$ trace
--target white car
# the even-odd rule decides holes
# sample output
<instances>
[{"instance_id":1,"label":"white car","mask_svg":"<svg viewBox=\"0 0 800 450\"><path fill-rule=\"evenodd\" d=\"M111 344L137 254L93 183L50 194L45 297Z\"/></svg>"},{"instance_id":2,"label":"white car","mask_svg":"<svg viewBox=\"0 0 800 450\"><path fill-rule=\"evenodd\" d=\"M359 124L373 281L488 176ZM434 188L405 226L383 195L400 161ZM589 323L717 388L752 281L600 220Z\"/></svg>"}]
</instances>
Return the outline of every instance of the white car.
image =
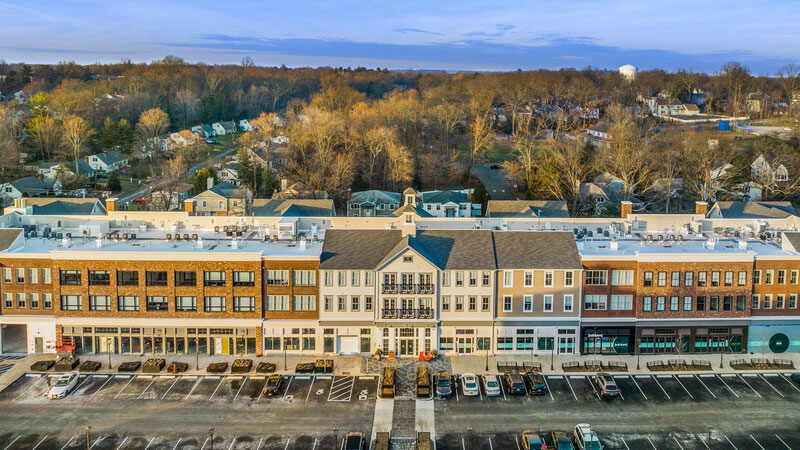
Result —
<instances>
[{"instance_id":1,"label":"white car","mask_svg":"<svg viewBox=\"0 0 800 450\"><path fill-rule=\"evenodd\" d=\"M50 389L47 394L47 398L52 399L59 399L63 398L71 392L76 386L78 382L80 374L74 371L66 373L60 377Z\"/></svg>"},{"instance_id":2,"label":"white car","mask_svg":"<svg viewBox=\"0 0 800 450\"><path fill-rule=\"evenodd\" d=\"M479 393L479 388L478 379L476 375L471 373L461 375L461 382L463 395L468 396L478 396L480 392Z\"/></svg>"},{"instance_id":3,"label":"white car","mask_svg":"<svg viewBox=\"0 0 800 450\"><path fill-rule=\"evenodd\" d=\"M484 375L483 378L485 394L488 396L501 396L501 389L499 381L496 375Z\"/></svg>"},{"instance_id":4,"label":"white car","mask_svg":"<svg viewBox=\"0 0 800 450\"><path fill-rule=\"evenodd\" d=\"M602 446L596 433L592 430L590 424L577 424L574 429L574 438L579 450L602 450Z\"/></svg>"}]
</instances>

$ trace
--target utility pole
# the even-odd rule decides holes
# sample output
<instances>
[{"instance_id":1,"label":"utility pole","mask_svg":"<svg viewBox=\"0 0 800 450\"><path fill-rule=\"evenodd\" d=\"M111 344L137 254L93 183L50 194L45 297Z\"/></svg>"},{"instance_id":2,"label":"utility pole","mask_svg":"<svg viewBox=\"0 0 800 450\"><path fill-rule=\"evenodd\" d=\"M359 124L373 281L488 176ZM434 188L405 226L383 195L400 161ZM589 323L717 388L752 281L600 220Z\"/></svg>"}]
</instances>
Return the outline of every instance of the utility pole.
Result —
<instances>
[{"instance_id":1,"label":"utility pole","mask_svg":"<svg viewBox=\"0 0 800 450\"><path fill-rule=\"evenodd\" d=\"M87 450L90 450L90 434L91 426L87 426L85 427L86 439L86 444Z\"/></svg>"}]
</instances>

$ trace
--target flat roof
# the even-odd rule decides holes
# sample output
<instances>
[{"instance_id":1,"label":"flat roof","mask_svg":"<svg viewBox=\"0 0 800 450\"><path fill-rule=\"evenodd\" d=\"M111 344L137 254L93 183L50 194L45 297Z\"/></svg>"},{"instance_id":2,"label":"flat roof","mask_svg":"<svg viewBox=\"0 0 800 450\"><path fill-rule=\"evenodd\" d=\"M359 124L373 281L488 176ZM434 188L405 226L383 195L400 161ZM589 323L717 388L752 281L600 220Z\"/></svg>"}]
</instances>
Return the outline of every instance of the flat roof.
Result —
<instances>
[{"instance_id":1,"label":"flat roof","mask_svg":"<svg viewBox=\"0 0 800 450\"><path fill-rule=\"evenodd\" d=\"M645 234L640 237L620 238L614 240L610 238L586 239L578 242L578 250L583 259L631 259L646 260L719 261L751 261L756 258L800 258L799 254L783 249L781 244L773 240L764 241L756 239L750 239L741 241L733 238L719 238L708 235L699 236L693 235L683 237L683 241L671 241L668 236L660 243L655 234L652 242L648 242Z\"/></svg>"}]
</instances>

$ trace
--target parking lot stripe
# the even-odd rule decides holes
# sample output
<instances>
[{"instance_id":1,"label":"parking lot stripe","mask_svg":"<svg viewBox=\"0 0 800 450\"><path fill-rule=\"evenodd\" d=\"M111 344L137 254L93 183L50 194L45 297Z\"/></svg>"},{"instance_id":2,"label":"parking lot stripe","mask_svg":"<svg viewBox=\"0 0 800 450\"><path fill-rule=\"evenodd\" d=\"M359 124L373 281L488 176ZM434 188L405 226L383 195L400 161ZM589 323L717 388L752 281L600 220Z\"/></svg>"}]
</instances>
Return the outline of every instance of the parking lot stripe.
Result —
<instances>
[{"instance_id":1,"label":"parking lot stripe","mask_svg":"<svg viewBox=\"0 0 800 450\"><path fill-rule=\"evenodd\" d=\"M228 450L231 450L233 447L236 441L236 438L234 438L231 443Z\"/></svg>"},{"instance_id":2,"label":"parking lot stripe","mask_svg":"<svg viewBox=\"0 0 800 450\"><path fill-rule=\"evenodd\" d=\"M740 398L740 396L734 391L730 388L730 387L723 379L720 375L715 375L726 387L728 390L738 398Z\"/></svg>"},{"instance_id":3,"label":"parking lot stripe","mask_svg":"<svg viewBox=\"0 0 800 450\"><path fill-rule=\"evenodd\" d=\"M313 385L316 379L316 376L313 376L312 379L310 387L307 394L306 401L306 402L309 400L311 391L313 390Z\"/></svg>"},{"instance_id":4,"label":"parking lot stripe","mask_svg":"<svg viewBox=\"0 0 800 450\"><path fill-rule=\"evenodd\" d=\"M212 399L219 388L225 379L224 377L220 377L220 381L215 389L212 393L208 400L210 400Z\"/></svg>"},{"instance_id":5,"label":"parking lot stripe","mask_svg":"<svg viewBox=\"0 0 800 450\"><path fill-rule=\"evenodd\" d=\"M263 436L259 441L255 450L260 450L261 445L263 441ZM316 437L315 439L315 446L316 444Z\"/></svg>"},{"instance_id":6,"label":"parking lot stripe","mask_svg":"<svg viewBox=\"0 0 800 450\"><path fill-rule=\"evenodd\" d=\"M654 450L658 450L657 449L653 443L649 436L648 435L647 439L650 444L653 448Z\"/></svg>"},{"instance_id":7,"label":"parking lot stripe","mask_svg":"<svg viewBox=\"0 0 800 450\"><path fill-rule=\"evenodd\" d=\"M76 386L74 390L77 390L89 379L93 377L90 375L86 375L88 376L85 376L84 380Z\"/></svg>"},{"instance_id":8,"label":"parking lot stripe","mask_svg":"<svg viewBox=\"0 0 800 450\"><path fill-rule=\"evenodd\" d=\"M199 384L202 381L203 377L198 377L197 380L186 396L184 400L187 400L192 393Z\"/></svg>"},{"instance_id":9,"label":"parking lot stripe","mask_svg":"<svg viewBox=\"0 0 800 450\"><path fill-rule=\"evenodd\" d=\"M787 446L789 445L781 439L776 433L775 436L787 449L792 450L791 447Z\"/></svg>"},{"instance_id":10,"label":"parking lot stripe","mask_svg":"<svg viewBox=\"0 0 800 450\"><path fill-rule=\"evenodd\" d=\"M151 381L143 391L139 395L137 398L137 399L141 399L142 395L147 391L154 382L156 379L154 376Z\"/></svg>"},{"instance_id":11,"label":"parking lot stripe","mask_svg":"<svg viewBox=\"0 0 800 450\"><path fill-rule=\"evenodd\" d=\"M784 396L785 398L784 394L783 394L769 382L763 374L758 375L778 394L783 398Z\"/></svg>"},{"instance_id":12,"label":"parking lot stripe","mask_svg":"<svg viewBox=\"0 0 800 450\"><path fill-rule=\"evenodd\" d=\"M800 387L796 386L785 374L779 374L781 378L782 378L788 383L796 390L799 392L800 392Z\"/></svg>"},{"instance_id":13,"label":"parking lot stripe","mask_svg":"<svg viewBox=\"0 0 800 450\"><path fill-rule=\"evenodd\" d=\"M548 393L552 401L554 401L554 398L551 390L547 381L546 377L543 376L542 378L544 379Z\"/></svg>"},{"instance_id":14,"label":"parking lot stripe","mask_svg":"<svg viewBox=\"0 0 800 450\"><path fill-rule=\"evenodd\" d=\"M316 446L318 441L316 437L314 440L314 442L312 448L312 450L315 450L316 448ZM258 450L257 448L256 450Z\"/></svg>"},{"instance_id":15,"label":"parking lot stripe","mask_svg":"<svg viewBox=\"0 0 800 450\"><path fill-rule=\"evenodd\" d=\"M238 397L238 396L242 389L248 379L248 376L244 376L244 377L241 384L239 389L238 389L236 394L232 401L233 402L235 402Z\"/></svg>"},{"instance_id":16,"label":"parking lot stripe","mask_svg":"<svg viewBox=\"0 0 800 450\"><path fill-rule=\"evenodd\" d=\"M652 379L656 381L657 384L668 399L671 400L671 398L667 392L665 391L663 387L657 379L656 377L651 375Z\"/></svg>"},{"instance_id":17,"label":"parking lot stripe","mask_svg":"<svg viewBox=\"0 0 800 450\"><path fill-rule=\"evenodd\" d=\"M18 440L20 436L18 436L2 450L6 450L10 447Z\"/></svg>"},{"instance_id":18,"label":"parking lot stripe","mask_svg":"<svg viewBox=\"0 0 800 450\"><path fill-rule=\"evenodd\" d=\"M114 397L114 399L116 399L128 385L132 382L135 377L131 376L129 380L123 387Z\"/></svg>"},{"instance_id":19,"label":"parking lot stripe","mask_svg":"<svg viewBox=\"0 0 800 450\"><path fill-rule=\"evenodd\" d=\"M117 450L120 450L127 440L128 438L128 436L126 436L117 448Z\"/></svg>"},{"instance_id":20,"label":"parking lot stripe","mask_svg":"<svg viewBox=\"0 0 800 450\"><path fill-rule=\"evenodd\" d=\"M287 439L287 440L284 450L287 450L289 446L290 440L291 439ZM231 450L230 447L229 450Z\"/></svg>"},{"instance_id":21,"label":"parking lot stripe","mask_svg":"<svg viewBox=\"0 0 800 450\"><path fill-rule=\"evenodd\" d=\"M566 380L571 392L575 400L577 401L577 397L572 387L568 376L565 376L565 380Z\"/></svg>"},{"instance_id":22,"label":"parking lot stripe","mask_svg":"<svg viewBox=\"0 0 800 450\"><path fill-rule=\"evenodd\" d=\"M204 442L200 449L201 450L203 450L205 446L208 441L208 439L210 438L206 437Z\"/></svg>"},{"instance_id":23,"label":"parking lot stripe","mask_svg":"<svg viewBox=\"0 0 800 450\"><path fill-rule=\"evenodd\" d=\"M289 387L291 386L291 383L293 379L291 376L289 379L290 380L288 384L287 385L286 389L282 398L282 400L285 400L286 396L289 391Z\"/></svg>"},{"instance_id":24,"label":"parking lot stripe","mask_svg":"<svg viewBox=\"0 0 800 450\"><path fill-rule=\"evenodd\" d=\"M687 394L692 399L694 399L693 395L688 391L688 390L678 378L677 376L673 375L672 375L674 378L681 386Z\"/></svg>"},{"instance_id":25,"label":"parking lot stripe","mask_svg":"<svg viewBox=\"0 0 800 450\"><path fill-rule=\"evenodd\" d=\"M491 437L488 438L490 449L491 450L493 450L493 446L492 444Z\"/></svg>"},{"instance_id":26,"label":"parking lot stripe","mask_svg":"<svg viewBox=\"0 0 800 450\"><path fill-rule=\"evenodd\" d=\"M749 435L754 442L762 449L760 450L767 450L753 437L752 433L751 435Z\"/></svg>"},{"instance_id":27,"label":"parking lot stripe","mask_svg":"<svg viewBox=\"0 0 800 450\"><path fill-rule=\"evenodd\" d=\"M148 443L144 450L147 450L152 443L155 438L155 436L151 438L151 439Z\"/></svg>"},{"instance_id":28,"label":"parking lot stripe","mask_svg":"<svg viewBox=\"0 0 800 450\"><path fill-rule=\"evenodd\" d=\"M627 450L631 450L630 449L624 439L624 438L621 437L621 439Z\"/></svg>"},{"instance_id":29,"label":"parking lot stripe","mask_svg":"<svg viewBox=\"0 0 800 450\"><path fill-rule=\"evenodd\" d=\"M42 375L39 379L32 383L30 387L20 394L17 398L17 400L21 399L39 383L43 380L45 380L49 377Z\"/></svg>"},{"instance_id":30,"label":"parking lot stripe","mask_svg":"<svg viewBox=\"0 0 800 450\"><path fill-rule=\"evenodd\" d=\"M503 394L504 401L507 401L507 399L503 384L502 380L498 377L496 375L496 377L498 380L501 390L502 396Z\"/></svg>"},{"instance_id":31,"label":"parking lot stripe","mask_svg":"<svg viewBox=\"0 0 800 450\"><path fill-rule=\"evenodd\" d=\"M48 435L46 435L30 450L34 450L40 446L42 442L44 442L48 437Z\"/></svg>"},{"instance_id":32,"label":"parking lot stripe","mask_svg":"<svg viewBox=\"0 0 800 450\"><path fill-rule=\"evenodd\" d=\"M647 397L641 388L636 380L636 378L635 376L631 376L631 379L637 387L644 398L646 401L647 399Z\"/></svg>"},{"instance_id":33,"label":"parking lot stripe","mask_svg":"<svg viewBox=\"0 0 800 450\"><path fill-rule=\"evenodd\" d=\"M178 441L177 441L172 450L176 450L178 446L181 441L181 439L183 438L179 437Z\"/></svg>"},{"instance_id":34,"label":"parking lot stripe","mask_svg":"<svg viewBox=\"0 0 800 450\"><path fill-rule=\"evenodd\" d=\"M519 442L517 437L515 435L515 440L517 448L517 450L520 450L520 447ZM463 443L463 437L462 439L462 445Z\"/></svg>"},{"instance_id":35,"label":"parking lot stripe","mask_svg":"<svg viewBox=\"0 0 800 450\"><path fill-rule=\"evenodd\" d=\"M166 392L165 392L161 398L163 400L180 378L181 377L175 377L175 378L174 382L170 385Z\"/></svg>"},{"instance_id":36,"label":"parking lot stripe","mask_svg":"<svg viewBox=\"0 0 800 450\"><path fill-rule=\"evenodd\" d=\"M598 400L601 399L600 395L597 391L589 376L586 376L585 378L589 384L594 394L598 399Z\"/></svg>"},{"instance_id":37,"label":"parking lot stripe","mask_svg":"<svg viewBox=\"0 0 800 450\"><path fill-rule=\"evenodd\" d=\"M681 450L685 450L684 449L680 443L675 437L676 436L672 436L672 437L675 442L680 448Z\"/></svg>"},{"instance_id":38,"label":"parking lot stripe","mask_svg":"<svg viewBox=\"0 0 800 450\"><path fill-rule=\"evenodd\" d=\"M97 443L101 442L107 436L102 436L95 440L95 442L90 445L89 450L94 447Z\"/></svg>"},{"instance_id":39,"label":"parking lot stripe","mask_svg":"<svg viewBox=\"0 0 800 450\"><path fill-rule=\"evenodd\" d=\"M694 375L697 379L712 396L716 399L717 397L708 387L702 380L700 376Z\"/></svg>"},{"instance_id":40,"label":"parking lot stripe","mask_svg":"<svg viewBox=\"0 0 800 450\"><path fill-rule=\"evenodd\" d=\"M763 398L760 393L755 390L741 375L737 374L738 377L760 398Z\"/></svg>"},{"instance_id":41,"label":"parking lot stripe","mask_svg":"<svg viewBox=\"0 0 800 450\"><path fill-rule=\"evenodd\" d=\"M728 443L736 450L738 450L738 448L730 441L726 435L723 435Z\"/></svg>"},{"instance_id":42,"label":"parking lot stripe","mask_svg":"<svg viewBox=\"0 0 800 450\"><path fill-rule=\"evenodd\" d=\"M67 441L61 449L62 450L64 450L75 438L75 436L73 436Z\"/></svg>"}]
</instances>

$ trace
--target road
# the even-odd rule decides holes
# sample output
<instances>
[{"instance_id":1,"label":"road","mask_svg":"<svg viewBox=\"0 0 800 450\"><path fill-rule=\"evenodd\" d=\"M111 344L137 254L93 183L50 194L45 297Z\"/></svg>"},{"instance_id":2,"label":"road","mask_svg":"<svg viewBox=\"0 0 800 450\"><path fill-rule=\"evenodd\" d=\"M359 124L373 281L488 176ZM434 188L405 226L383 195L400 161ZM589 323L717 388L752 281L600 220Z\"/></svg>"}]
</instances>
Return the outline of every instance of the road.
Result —
<instances>
[{"instance_id":1,"label":"road","mask_svg":"<svg viewBox=\"0 0 800 450\"><path fill-rule=\"evenodd\" d=\"M492 200L515 200L513 193L514 189L513 182L506 177L506 171L503 169L492 169L485 165L477 165L474 170L474 175L478 177L485 186Z\"/></svg>"}]
</instances>

